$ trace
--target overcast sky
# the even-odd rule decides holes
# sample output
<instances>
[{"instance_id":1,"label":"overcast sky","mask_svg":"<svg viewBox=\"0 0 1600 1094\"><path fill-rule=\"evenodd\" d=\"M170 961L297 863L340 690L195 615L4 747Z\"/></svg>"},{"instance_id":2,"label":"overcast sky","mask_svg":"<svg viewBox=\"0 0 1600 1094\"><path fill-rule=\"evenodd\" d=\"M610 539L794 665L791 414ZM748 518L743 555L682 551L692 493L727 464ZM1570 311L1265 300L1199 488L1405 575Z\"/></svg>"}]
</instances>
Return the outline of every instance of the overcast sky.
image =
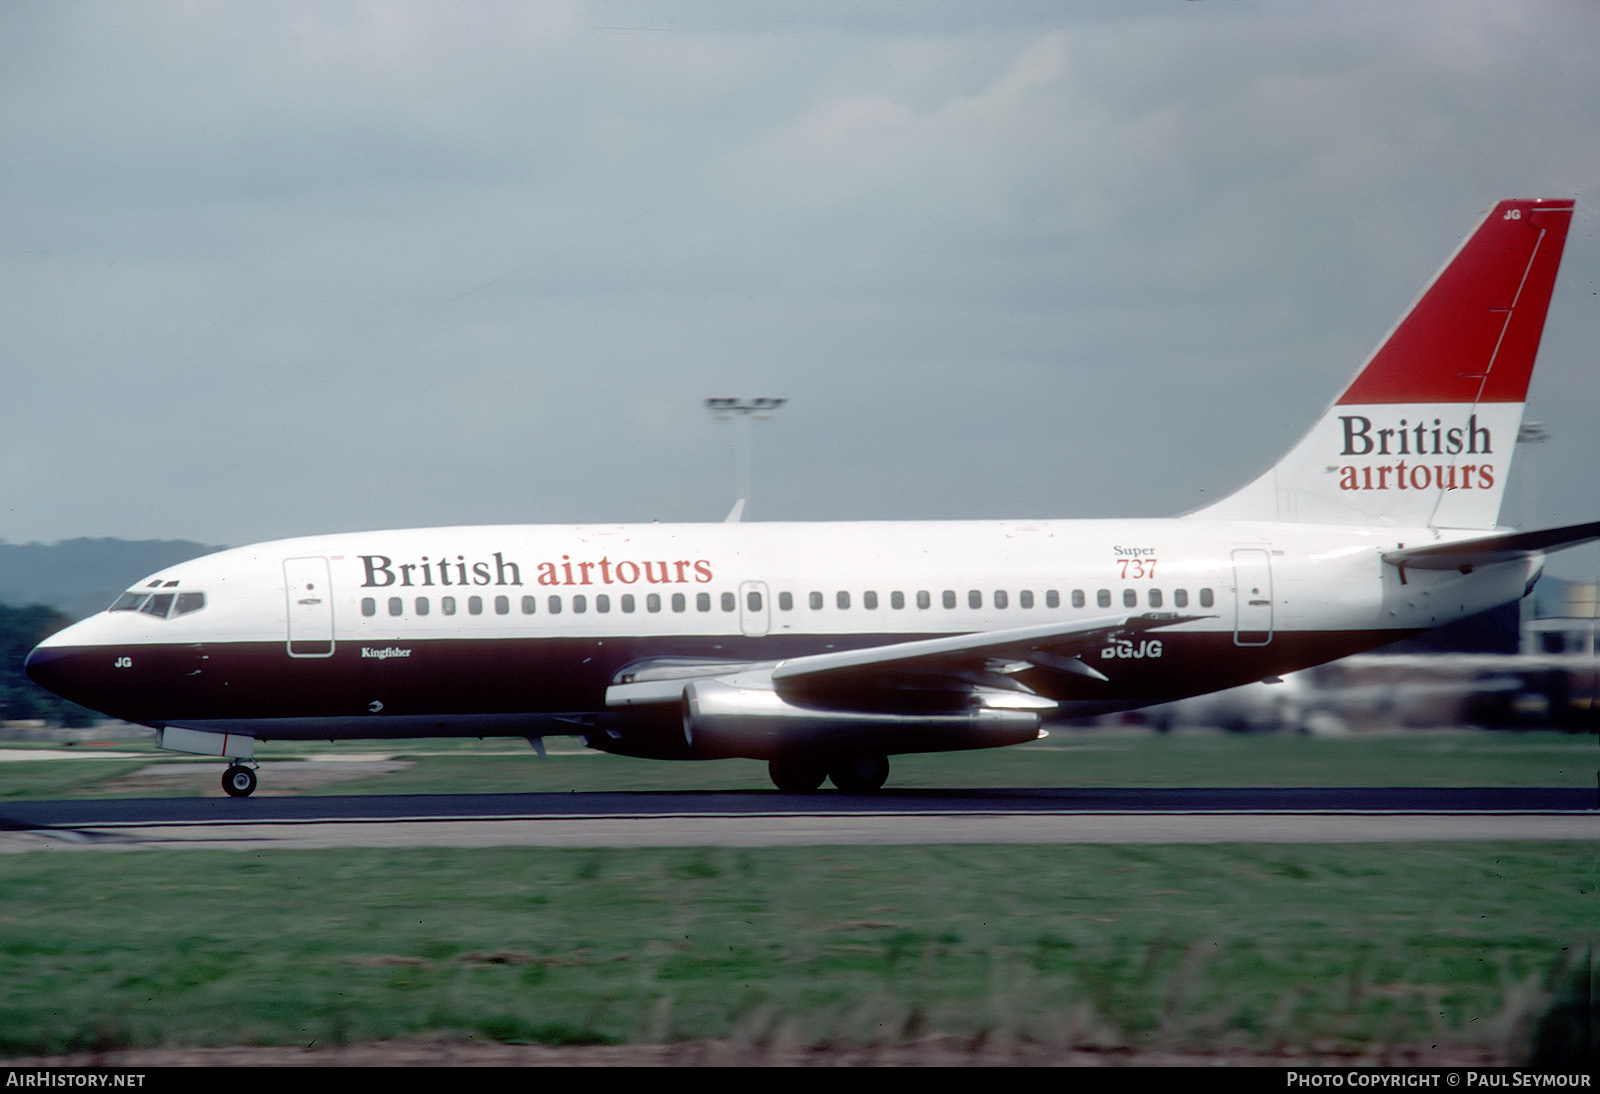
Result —
<instances>
[{"instance_id":1,"label":"overcast sky","mask_svg":"<svg viewBox=\"0 0 1600 1094\"><path fill-rule=\"evenodd\" d=\"M702 409L706 396L787 397L779 416L754 426L754 517L768 519L1139 516L1176 514L1228 492L1275 460L1305 429L1489 205L1506 196L1577 197L1578 205L1528 411L1553 437L1521 458L1503 517L1530 525L1599 518L1600 301L1600 5L1579 0L1385 2L839 3L74 3L0 2L0 538L15 542L107 535L230 544L314 532L428 524L721 519L733 501L733 430ZM1552 573L1600 571L1594 549L1557 557Z\"/></svg>"}]
</instances>

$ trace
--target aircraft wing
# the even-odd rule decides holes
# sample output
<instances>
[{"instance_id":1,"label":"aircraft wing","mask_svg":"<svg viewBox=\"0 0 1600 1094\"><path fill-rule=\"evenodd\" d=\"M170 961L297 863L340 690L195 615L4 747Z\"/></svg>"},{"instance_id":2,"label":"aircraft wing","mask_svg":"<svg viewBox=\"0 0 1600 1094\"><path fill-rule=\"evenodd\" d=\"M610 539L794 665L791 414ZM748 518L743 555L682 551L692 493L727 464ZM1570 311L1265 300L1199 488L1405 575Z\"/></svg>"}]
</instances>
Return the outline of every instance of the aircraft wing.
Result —
<instances>
[{"instance_id":1,"label":"aircraft wing","mask_svg":"<svg viewBox=\"0 0 1600 1094\"><path fill-rule=\"evenodd\" d=\"M1017 678L1033 669L1049 676L1105 681L1107 677L1083 659L1113 639L1207 617L1167 612L1148 612L945 636L811 655L774 662L686 663L680 666L646 664L632 666L607 690L608 707L678 700L689 682L717 677L766 678L767 686L790 696L830 696L849 705L848 695L860 695L865 706L881 705L884 691L969 692L1031 694L1033 690ZM1042 697L1035 706L1050 707L1055 703Z\"/></svg>"},{"instance_id":2,"label":"aircraft wing","mask_svg":"<svg viewBox=\"0 0 1600 1094\"><path fill-rule=\"evenodd\" d=\"M1470 571L1476 567L1515 560L1536 552L1564 549L1600 539L1600 521L1527 532L1508 532L1467 540L1386 551L1383 555L1384 561L1402 568Z\"/></svg>"},{"instance_id":3,"label":"aircraft wing","mask_svg":"<svg viewBox=\"0 0 1600 1094\"><path fill-rule=\"evenodd\" d=\"M831 680L874 678L887 673L914 672L919 675L934 675L991 668L994 662L1007 660L1062 667L1065 660L1077 661L1079 674L1104 680L1104 676L1079 659L1082 654L1103 646L1113 636L1164 627L1203 617L1161 612L1107 616L1065 624L1059 622L1006 630L972 633L807 656L776 663L771 675L777 684L822 684Z\"/></svg>"}]
</instances>

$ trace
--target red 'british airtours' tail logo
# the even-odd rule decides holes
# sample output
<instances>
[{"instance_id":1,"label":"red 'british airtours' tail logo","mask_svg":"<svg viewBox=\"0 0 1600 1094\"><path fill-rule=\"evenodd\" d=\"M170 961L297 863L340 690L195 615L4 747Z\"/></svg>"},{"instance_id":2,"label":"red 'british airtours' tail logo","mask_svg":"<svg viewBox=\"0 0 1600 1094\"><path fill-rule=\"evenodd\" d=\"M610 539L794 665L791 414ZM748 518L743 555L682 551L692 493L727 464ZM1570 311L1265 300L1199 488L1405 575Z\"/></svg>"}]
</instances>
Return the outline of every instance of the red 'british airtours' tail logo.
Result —
<instances>
[{"instance_id":1,"label":"red 'british airtours' tail logo","mask_svg":"<svg viewBox=\"0 0 1600 1094\"><path fill-rule=\"evenodd\" d=\"M1257 481L1197 515L1225 518L1476 528L1495 525L1533 368L1573 209L1571 200L1518 199L1499 202L1453 255L1320 421L1288 455Z\"/></svg>"}]
</instances>

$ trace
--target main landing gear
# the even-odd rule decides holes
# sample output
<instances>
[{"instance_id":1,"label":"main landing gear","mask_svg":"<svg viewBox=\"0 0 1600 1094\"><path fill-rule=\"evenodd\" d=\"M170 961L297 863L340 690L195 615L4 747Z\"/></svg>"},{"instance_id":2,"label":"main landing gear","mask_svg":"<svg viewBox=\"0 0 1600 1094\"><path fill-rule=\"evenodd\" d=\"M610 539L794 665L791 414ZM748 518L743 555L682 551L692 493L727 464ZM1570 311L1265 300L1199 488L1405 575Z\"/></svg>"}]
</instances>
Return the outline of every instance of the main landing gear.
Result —
<instances>
[{"instance_id":1,"label":"main landing gear","mask_svg":"<svg viewBox=\"0 0 1600 1094\"><path fill-rule=\"evenodd\" d=\"M238 798L247 797L257 788L257 777L254 771L242 765L234 764L225 770L221 781L222 787L229 796Z\"/></svg>"},{"instance_id":2,"label":"main landing gear","mask_svg":"<svg viewBox=\"0 0 1600 1094\"><path fill-rule=\"evenodd\" d=\"M769 761L769 775L777 788L786 793L810 793L819 789L825 777L831 780L837 789L846 794L870 794L882 788L888 778L889 766L887 757L881 754L856 754L836 757L779 757Z\"/></svg>"}]
</instances>

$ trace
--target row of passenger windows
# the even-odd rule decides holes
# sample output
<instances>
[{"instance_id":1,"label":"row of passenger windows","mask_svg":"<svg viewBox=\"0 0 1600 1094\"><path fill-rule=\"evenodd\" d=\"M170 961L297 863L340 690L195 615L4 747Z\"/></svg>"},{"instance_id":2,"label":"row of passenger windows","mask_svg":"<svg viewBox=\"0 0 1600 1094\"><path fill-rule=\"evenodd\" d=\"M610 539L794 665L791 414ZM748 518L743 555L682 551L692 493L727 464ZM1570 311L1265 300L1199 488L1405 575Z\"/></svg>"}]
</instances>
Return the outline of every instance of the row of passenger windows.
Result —
<instances>
[{"instance_id":1,"label":"row of passenger windows","mask_svg":"<svg viewBox=\"0 0 1600 1094\"><path fill-rule=\"evenodd\" d=\"M663 594L649 593L642 598L645 611L658 614L666 606L679 614L689 609L688 593ZM575 615L589 612L592 598L585 594L573 594L569 599L557 594L545 597L545 613L560 614L568 607ZM715 602L724 613L738 610L738 598L732 591L720 593ZM623 594L615 598L621 613L635 613L640 601L634 594ZM1162 589L1151 588L1145 591L1145 604L1151 608L1164 608L1166 599ZM694 593L694 609L700 612L712 612L714 601L711 592ZM439 613L450 617L458 613L458 598L445 595L438 600ZM1008 609L1013 603L1007 590L994 590L989 601L995 609ZM492 598L492 611L499 615L512 614L512 598L503 595ZM613 610L613 598L608 594L593 595L593 611L606 614ZM433 606L429 596L416 597L411 605L416 616L430 616ZM520 596L520 614L531 615L539 612L539 596ZM763 593L751 589L745 593L747 611L763 611ZM386 610L391 617L406 614L405 598L387 597ZM466 614L481 615L486 611L485 597L466 597ZM1032 589L1016 593L1016 607L1032 610L1037 602ZM1140 607L1139 590L1123 588L1120 601L1125 608ZM968 590L965 605L971 609L983 609L986 598L981 590ZM907 594L895 590L888 594L888 606L895 611L907 608ZM933 593L922 589L913 594L918 610L929 610L933 604ZM1186 608L1191 603L1188 589L1172 590L1171 607ZM877 611L881 602L876 590L861 593L861 607ZM956 610L959 600L956 590L943 590L939 601L946 610ZM839 610L850 610L854 599L850 591L837 591L833 602ZM793 611L796 599L791 592L780 592L776 598L779 611ZM1042 597L1044 608L1060 608L1062 599L1059 590L1047 590ZM812 591L806 600L811 610L823 610L827 602L824 592ZM1097 608L1112 607L1113 591L1102 588L1094 593ZM1208 609L1214 605L1214 590L1202 587L1198 594L1198 606ZM1071 590L1070 601L1072 608L1085 608L1089 600L1084 590ZM369 597L362 599L362 615L369 617L378 615L378 600Z\"/></svg>"}]
</instances>

